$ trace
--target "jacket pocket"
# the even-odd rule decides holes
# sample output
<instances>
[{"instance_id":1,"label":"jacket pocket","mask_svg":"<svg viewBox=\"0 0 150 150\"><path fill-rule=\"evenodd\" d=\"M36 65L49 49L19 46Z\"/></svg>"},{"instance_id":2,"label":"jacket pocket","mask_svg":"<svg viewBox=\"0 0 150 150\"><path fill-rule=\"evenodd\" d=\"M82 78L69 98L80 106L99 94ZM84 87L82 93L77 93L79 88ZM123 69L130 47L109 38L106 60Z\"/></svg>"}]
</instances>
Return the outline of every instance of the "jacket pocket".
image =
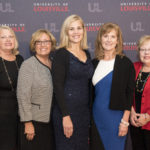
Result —
<instances>
[{"instance_id":1,"label":"jacket pocket","mask_svg":"<svg viewBox=\"0 0 150 150\"><path fill-rule=\"evenodd\" d=\"M41 105L39 104L34 103L32 102L31 104L38 107L40 110Z\"/></svg>"}]
</instances>

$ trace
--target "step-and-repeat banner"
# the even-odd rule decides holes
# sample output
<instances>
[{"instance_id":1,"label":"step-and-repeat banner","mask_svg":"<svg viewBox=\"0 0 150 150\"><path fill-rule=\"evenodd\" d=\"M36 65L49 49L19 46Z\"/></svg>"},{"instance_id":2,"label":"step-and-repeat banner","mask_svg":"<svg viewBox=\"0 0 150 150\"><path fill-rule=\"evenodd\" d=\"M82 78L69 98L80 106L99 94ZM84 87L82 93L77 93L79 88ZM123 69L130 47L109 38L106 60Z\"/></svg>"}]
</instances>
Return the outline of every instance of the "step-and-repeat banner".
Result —
<instances>
[{"instance_id":1,"label":"step-and-repeat banner","mask_svg":"<svg viewBox=\"0 0 150 150\"><path fill-rule=\"evenodd\" d=\"M0 25L7 25L11 27L15 32L18 38L19 42L19 50L21 54L25 59L30 57L29 44L30 39L33 32L40 28L44 28L50 30L56 38L59 43L59 39L60 29L63 22L66 17L72 14L76 14L82 17L85 23L86 29L87 29L89 50L93 58L94 54L94 43L96 38L97 32L103 23L110 22L117 23L121 28L123 33L124 43L124 52L133 62L138 60L137 53L137 48L136 44L138 40L141 36L146 34L150 34L150 0L0 0ZM130 150L131 148L128 143L126 149Z\"/></svg>"},{"instance_id":2,"label":"step-and-repeat banner","mask_svg":"<svg viewBox=\"0 0 150 150\"><path fill-rule=\"evenodd\" d=\"M137 49L136 44L138 40L141 36L146 34L150 34L150 0L0 0L0 25L7 25L11 27L16 33L19 41L19 49L21 54L26 58L30 57L29 44L30 39L32 33L36 30L40 28L44 28L49 30L53 33L59 43L60 28L63 22L66 17L72 14L76 14L82 17L85 23L86 29L87 29L89 50L90 50L92 57L94 54L94 44L97 32L103 23L110 22L117 23L121 28L123 33L124 43L124 53L133 61L138 60L136 50Z\"/></svg>"}]
</instances>

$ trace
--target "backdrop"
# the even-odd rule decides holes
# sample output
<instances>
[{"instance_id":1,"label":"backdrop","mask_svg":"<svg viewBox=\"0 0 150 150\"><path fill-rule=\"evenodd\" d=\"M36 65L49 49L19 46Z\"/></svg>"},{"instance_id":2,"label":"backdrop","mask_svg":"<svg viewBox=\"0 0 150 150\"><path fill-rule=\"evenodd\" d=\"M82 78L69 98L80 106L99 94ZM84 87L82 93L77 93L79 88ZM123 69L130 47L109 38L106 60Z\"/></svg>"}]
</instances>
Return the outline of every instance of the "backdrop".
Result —
<instances>
[{"instance_id":1,"label":"backdrop","mask_svg":"<svg viewBox=\"0 0 150 150\"><path fill-rule=\"evenodd\" d=\"M0 25L7 25L11 27L16 33L19 41L19 49L21 54L26 60L30 55L29 47L29 43L31 36L33 32L40 28L44 28L50 30L56 38L59 43L59 36L60 30L62 23L66 17L72 14L78 14L84 20L87 31L88 36L88 40L89 50L93 57L94 51L94 42L98 31L102 24L108 22L112 22L116 23L121 27L123 35L124 41L124 52L133 62L137 60L136 43L141 36L146 34L150 34L150 0L0 0Z\"/></svg>"},{"instance_id":2,"label":"backdrop","mask_svg":"<svg viewBox=\"0 0 150 150\"><path fill-rule=\"evenodd\" d=\"M29 47L29 43L31 36L31 34L40 28L45 28L51 31L56 38L59 43L59 36L60 30L62 23L66 17L72 14L76 14L80 15L83 19L87 30L88 38L88 43L91 54L93 57L94 49L94 43L97 33L97 32L102 24L108 22L112 22L116 23L121 27L123 35L124 41L124 51L127 56L133 61L137 61L136 48L136 43L141 36L145 34L150 34L150 0L90 0L0 0L0 25L7 25L11 27L16 33L19 41L19 48L20 52L26 60L30 56Z\"/></svg>"}]
</instances>

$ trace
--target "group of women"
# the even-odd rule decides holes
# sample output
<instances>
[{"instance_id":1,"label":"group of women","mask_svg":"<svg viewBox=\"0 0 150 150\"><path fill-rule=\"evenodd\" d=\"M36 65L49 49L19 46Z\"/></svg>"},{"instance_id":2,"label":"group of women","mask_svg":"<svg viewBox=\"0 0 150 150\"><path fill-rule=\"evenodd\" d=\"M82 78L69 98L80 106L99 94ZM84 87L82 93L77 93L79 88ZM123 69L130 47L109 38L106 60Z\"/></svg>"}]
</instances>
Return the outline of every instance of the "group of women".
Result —
<instances>
[{"instance_id":1,"label":"group of women","mask_svg":"<svg viewBox=\"0 0 150 150\"><path fill-rule=\"evenodd\" d=\"M79 15L71 15L65 19L62 26L60 36L60 42L56 51L56 41L54 36L48 30L40 29L33 33L30 42L30 48L34 55L23 62L23 58L19 55L18 48L18 42L15 34L8 26L0 26L0 149L3 150L87 150L124 150L128 129L130 124L132 143L133 150L149 150L150 146L149 142L150 136L150 103L149 99L150 93L150 35L143 36L139 41L138 46L139 61L133 64L123 53L123 44L122 33L119 26L113 23L107 23L101 26L98 32L95 44L95 57L92 61L88 50L86 29L83 21Z\"/></svg>"}]
</instances>

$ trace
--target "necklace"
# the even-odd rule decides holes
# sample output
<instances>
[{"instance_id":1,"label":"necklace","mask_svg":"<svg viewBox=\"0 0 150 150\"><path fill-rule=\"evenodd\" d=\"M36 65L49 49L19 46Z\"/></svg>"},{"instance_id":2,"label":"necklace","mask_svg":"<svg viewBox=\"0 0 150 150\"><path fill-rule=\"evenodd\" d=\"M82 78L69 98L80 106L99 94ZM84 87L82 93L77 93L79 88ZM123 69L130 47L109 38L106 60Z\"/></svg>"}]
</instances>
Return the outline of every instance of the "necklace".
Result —
<instances>
[{"instance_id":1,"label":"necklace","mask_svg":"<svg viewBox=\"0 0 150 150\"><path fill-rule=\"evenodd\" d=\"M3 64L7 77L9 82L11 86L12 91L14 91L14 88L12 83L13 83L9 75L5 62L3 58L2 59ZM15 58L15 62L18 72L19 70L19 68L16 60Z\"/></svg>"},{"instance_id":2,"label":"necklace","mask_svg":"<svg viewBox=\"0 0 150 150\"><path fill-rule=\"evenodd\" d=\"M144 81L143 79L142 81L142 69L141 69L138 75L136 82L136 91L142 93L144 89L146 82L150 75L150 74L149 72L147 76ZM142 84L142 87L140 88L139 89L139 84Z\"/></svg>"}]
</instances>

